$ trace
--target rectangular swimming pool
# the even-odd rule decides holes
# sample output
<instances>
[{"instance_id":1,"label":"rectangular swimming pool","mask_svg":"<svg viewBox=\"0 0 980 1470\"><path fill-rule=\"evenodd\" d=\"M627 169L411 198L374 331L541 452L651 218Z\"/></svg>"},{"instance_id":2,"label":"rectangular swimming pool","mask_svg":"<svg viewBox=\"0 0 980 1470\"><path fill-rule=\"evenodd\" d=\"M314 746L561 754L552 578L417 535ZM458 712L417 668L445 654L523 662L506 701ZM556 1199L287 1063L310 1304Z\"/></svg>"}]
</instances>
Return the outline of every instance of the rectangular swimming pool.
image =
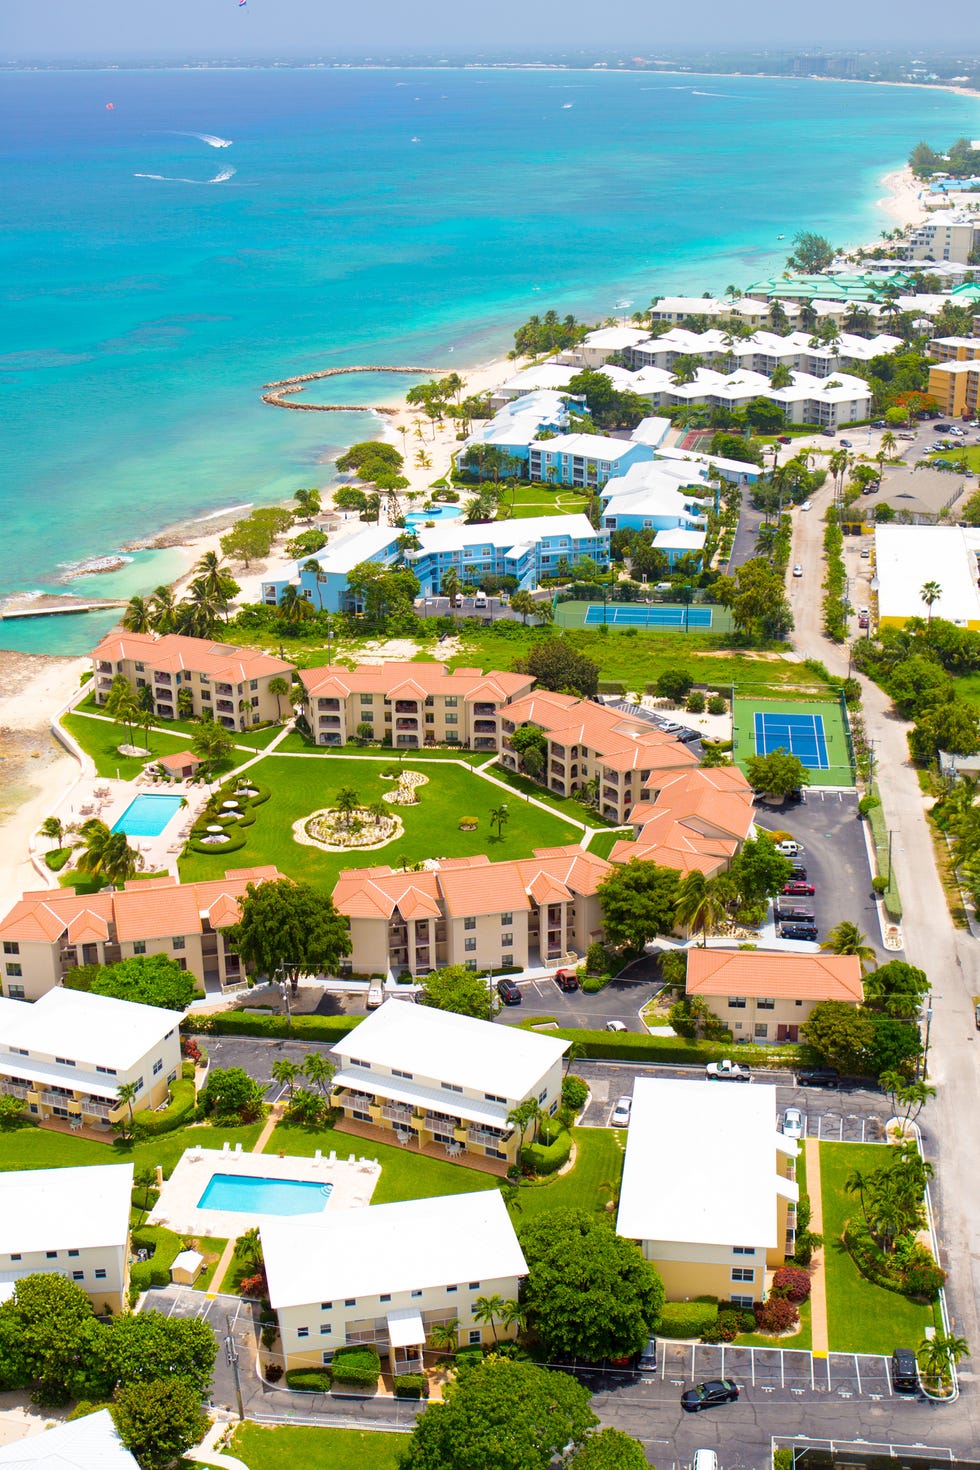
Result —
<instances>
[{"instance_id":1,"label":"rectangular swimming pool","mask_svg":"<svg viewBox=\"0 0 980 1470\"><path fill-rule=\"evenodd\" d=\"M129 836L155 837L161 834L182 804L182 798L176 795L140 794L133 799L111 828L112 832L122 832Z\"/></svg>"},{"instance_id":2,"label":"rectangular swimming pool","mask_svg":"<svg viewBox=\"0 0 980 1470\"><path fill-rule=\"evenodd\" d=\"M212 1176L198 1203L198 1208L206 1208L236 1213L262 1215L299 1215L320 1212L326 1208L332 1188L330 1184L249 1177L218 1173Z\"/></svg>"}]
</instances>

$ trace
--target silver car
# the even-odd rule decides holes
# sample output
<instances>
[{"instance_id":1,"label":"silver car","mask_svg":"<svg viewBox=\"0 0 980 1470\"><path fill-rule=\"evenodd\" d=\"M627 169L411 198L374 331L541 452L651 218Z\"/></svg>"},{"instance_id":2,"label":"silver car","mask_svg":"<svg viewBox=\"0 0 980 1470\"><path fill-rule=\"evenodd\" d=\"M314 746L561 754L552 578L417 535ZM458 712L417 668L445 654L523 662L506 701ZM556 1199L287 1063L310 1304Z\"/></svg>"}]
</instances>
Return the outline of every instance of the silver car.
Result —
<instances>
[{"instance_id":1,"label":"silver car","mask_svg":"<svg viewBox=\"0 0 980 1470\"><path fill-rule=\"evenodd\" d=\"M794 1107L789 1107L784 1112L782 1124L782 1132L785 1137L796 1139L803 1139L805 1132L805 1119L801 1110Z\"/></svg>"},{"instance_id":2,"label":"silver car","mask_svg":"<svg viewBox=\"0 0 980 1470\"><path fill-rule=\"evenodd\" d=\"M629 1126L631 1112L632 1100L628 1095L618 1098L613 1111L610 1125L615 1128L625 1128Z\"/></svg>"}]
</instances>

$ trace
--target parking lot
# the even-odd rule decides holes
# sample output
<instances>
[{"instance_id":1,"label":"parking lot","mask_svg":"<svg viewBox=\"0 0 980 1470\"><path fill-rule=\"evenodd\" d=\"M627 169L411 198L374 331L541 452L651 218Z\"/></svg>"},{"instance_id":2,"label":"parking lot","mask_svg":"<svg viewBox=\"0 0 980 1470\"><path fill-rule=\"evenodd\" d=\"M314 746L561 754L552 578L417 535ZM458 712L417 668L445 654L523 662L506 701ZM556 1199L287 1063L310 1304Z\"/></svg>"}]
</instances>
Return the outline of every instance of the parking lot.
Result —
<instances>
[{"instance_id":1,"label":"parking lot","mask_svg":"<svg viewBox=\"0 0 980 1470\"><path fill-rule=\"evenodd\" d=\"M601 991L589 995L580 989L570 993L562 992L551 977L519 982L523 1005L502 1008L497 1021L514 1023L531 1014L553 1017L563 1026L590 1029L602 1029L608 1020L620 1020L630 1031L641 1032L645 1029L639 1019L639 1012L659 987L659 972L655 961L649 960L644 968L631 970L636 979L614 979Z\"/></svg>"},{"instance_id":2,"label":"parking lot","mask_svg":"<svg viewBox=\"0 0 980 1470\"><path fill-rule=\"evenodd\" d=\"M834 1394L840 1397L889 1398L893 1396L888 1357L877 1355L831 1353L824 1357L815 1357L810 1351L683 1343L660 1340L658 1373L665 1385L680 1389L710 1378L729 1378L738 1383L744 1395L780 1393L784 1395Z\"/></svg>"}]
</instances>

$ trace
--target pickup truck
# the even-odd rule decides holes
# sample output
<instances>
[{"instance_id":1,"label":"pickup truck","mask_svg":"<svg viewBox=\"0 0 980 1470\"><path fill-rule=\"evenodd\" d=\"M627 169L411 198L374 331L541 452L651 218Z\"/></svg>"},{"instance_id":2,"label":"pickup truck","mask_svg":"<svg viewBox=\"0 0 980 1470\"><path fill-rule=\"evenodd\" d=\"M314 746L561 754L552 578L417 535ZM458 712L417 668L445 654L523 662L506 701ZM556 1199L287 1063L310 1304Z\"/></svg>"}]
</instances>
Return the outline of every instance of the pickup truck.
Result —
<instances>
[{"instance_id":1,"label":"pickup truck","mask_svg":"<svg viewBox=\"0 0 980 1470\"><path fill-rule=\"evenodd\" d=\"M706 1080L730 1080L738 1082L749 1082L751 1078L750 1069L734 1062L728 1058L723 1061L706 1064Z\"/></svg>"}]
</instances>

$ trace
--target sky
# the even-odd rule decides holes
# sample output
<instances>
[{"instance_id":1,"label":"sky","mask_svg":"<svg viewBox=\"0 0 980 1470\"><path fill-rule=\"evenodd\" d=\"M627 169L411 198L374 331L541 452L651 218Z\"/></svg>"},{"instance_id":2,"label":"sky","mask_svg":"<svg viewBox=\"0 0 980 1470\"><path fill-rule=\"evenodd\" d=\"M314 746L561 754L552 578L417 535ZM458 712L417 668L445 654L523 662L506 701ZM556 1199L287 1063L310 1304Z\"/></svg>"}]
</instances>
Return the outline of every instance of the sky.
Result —
<instances>
[{"instance_id":1,"label":"sky","mask_svg":"<svg viewBox=\"0 0 980 1470\"><path fill-rule=\"evenodd\" d=\"M366 5L342 5L333 0L191 0L0 0L0 61L119 58L152 60L246 56L255 58L354 55L380 59L414 51L430 55L542 55L592 46L600 56L622 46L625 54L656 55L671 45L835 49L886 42L889 47L922 44L921 10L908 0L864 0L856 15L852 0L824 0L818 15L810 6L787 6L784 0L699 0L695 7L653 5L643 0L525 0L519 8L478 5L458 0L376 0ZM969 41L961 30L957 44L976 44L976 27Z\"/></svg>"}]
</instances>

